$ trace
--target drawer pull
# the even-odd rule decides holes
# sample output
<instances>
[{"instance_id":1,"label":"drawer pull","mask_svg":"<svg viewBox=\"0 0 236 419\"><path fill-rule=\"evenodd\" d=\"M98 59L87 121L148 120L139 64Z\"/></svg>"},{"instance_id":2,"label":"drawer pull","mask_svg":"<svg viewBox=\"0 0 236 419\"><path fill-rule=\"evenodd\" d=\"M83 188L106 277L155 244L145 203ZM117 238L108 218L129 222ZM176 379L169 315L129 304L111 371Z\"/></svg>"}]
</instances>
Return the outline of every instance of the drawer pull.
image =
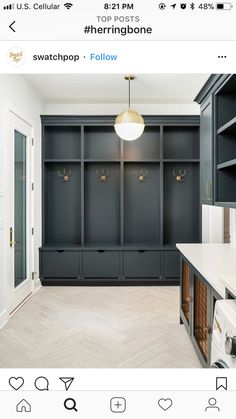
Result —
<instances>
[{"instance_id":1,"label":"drawer pull","mask_svg":"<svg viewBox=\"0 0 236 419\"><path fill-rule=\"evenodd\" d=\"M147 251L145 250L139 249L138 251L139 253L143 253Z\"/></svg>"},{"instance_id":2,"label":"drawer pull","mask_svg":"<svg viewBox=\"0 0 236 419\"><path fill-rule=\"evenodd\" d=\"M99 253L104 253L106 251L104 250L98 250Z\"/></svg>"},{"instance_id":3,"label":"drawer pull","mask_svg":"<svg viewBox=\"0 0 236 419\"><path fill-rule=\"evenodd\" d=\"M65 251L63 250L57 250L58 253L63 253Z\"/></svg>"}]
</instances>

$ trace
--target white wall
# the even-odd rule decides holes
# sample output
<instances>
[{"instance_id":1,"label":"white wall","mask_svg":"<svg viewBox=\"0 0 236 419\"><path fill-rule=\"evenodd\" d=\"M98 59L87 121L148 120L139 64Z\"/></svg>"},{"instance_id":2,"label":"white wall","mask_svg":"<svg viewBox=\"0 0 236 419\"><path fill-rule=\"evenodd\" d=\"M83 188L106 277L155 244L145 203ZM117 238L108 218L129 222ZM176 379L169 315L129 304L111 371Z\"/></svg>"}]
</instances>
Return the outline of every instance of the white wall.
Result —
<instances>
[{"instance_id":1,"label":"white wall","mask_svg":"<svg viewBox=\"0 0 236 419\"><path fill-rule=\"evenodd\" d=\"M113 104L115 103L107 104L85 104L51 103L46 104L46 113L56 115L116 115L123 111L127 108L127 103L121 104ZM197 103L175 104L161 104L135 104L133 107L139 112L144 115L200 115L200 108Z\"/></svg>"},{"instance_id":2,"label":"white wall","mask_svg":"<svg viewBox=\"0 0 236 419\"><path fill-rule=\"evenodd\" d=\"M31 125L35 143L34 153L35 157L35 171L36 175L35 202L34 212L35 216L35 225L37 225L35 240L35 253L36 269L38 272L38 254L37 249L40 244L41 230L40 232L41 206L40 204L41 200L40 178L41 174L41 160L40 156L41 130L40 114L45 113L45 106L29 83L25 80L24 76L18 75L0 75L0 125L1 129L0 142L0 166L1 170L0 183L0 192L5 196L0 198L0 291L0 327L7 319L8 316L6 304L7 305L8 296L6 295L7 285L11 279L7 277L6 263L7 259L7 253L9 246L9 234L7 222L6 223L9 205L9 189L6 178L4 177L5 169L7 164L6 157L8 132L7 123L9 110L11 110Z\"/></svg>"}]
</instances>

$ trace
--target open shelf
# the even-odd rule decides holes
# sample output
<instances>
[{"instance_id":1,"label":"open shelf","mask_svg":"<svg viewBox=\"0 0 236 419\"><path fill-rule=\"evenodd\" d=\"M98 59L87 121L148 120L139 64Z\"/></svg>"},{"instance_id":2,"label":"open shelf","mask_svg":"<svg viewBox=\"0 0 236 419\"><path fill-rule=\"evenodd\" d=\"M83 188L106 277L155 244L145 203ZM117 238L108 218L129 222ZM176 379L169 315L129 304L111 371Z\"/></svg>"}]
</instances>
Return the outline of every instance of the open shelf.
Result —
<instances>
[{"instance_id":1,"label":"open shelf","mask_svg":"<svg viewBox=\"0 0 236 419\"><path fill-rule=\"evenodd\" d=\"M160 161L160 159L144 159L140 160L135 160L135 163L159 163ZM124 162L130 163L128 162L134 162L134 160L126 159L124 159Z\"/></svg>"},{"instance_id":2,"label":"open shelf","mask_svg":"<svg viewBox=\"0 0 236 419\"><path fill-rule=\"evenodd\" d=\"M44 159L44 163L69 163L67 162L72 163L76 163L81 162L81 159Z\"/></svg>"},{"instance_id":3,"label":"open shelf","mask_svg":"<svg viewBox=\"0 0 236 419\"><path fill-rule=\"evenodd\" d=\"M119 163L86 163L84 176L85 180L85 202L84 217L85 239L85 246L94 245L100 243L100 246L113 245L120 245L120 167ZM106 181L100 181L99 175L103 172L109 174Z\"/></svg>"},{"instance_id":4,"label":"open shelf","mask_svg":"<svg viewBox=\"0 0 236 419\"><path fill-rule=\"evenodd\" d=\"M81 221L80 180L80 164L70 163L66 164L66 169L71 170L71 175L69 181L65 182L59 177L58 172L64 169L64 165L57 163L52 163L48 164L45 164L44 179L45 198L44 199L45 228L45 239L44 244L54 246L77 245L81 245Z\"/></svg>"},{"instance_id":5,"label":"open shelf","mask_svg":"<svg viewBox=\"0 0 236 419\"><path fill-rule=\"evenodd\" d=\"M114 130L114 126L94 126L90 127L86 126L84 130L84 158L86 159L107 160L112 159L112 160L120 158L120 150L121 142Z\"/></svg>"},{"instance_id":6,"label":"open shelf","mask_svg":"<svg viewBox=\"0 0 236 419\"><path fill-rule=\"evenodd\" d=\"M164 245L174 245L175 243L198 242L199 240L199 165L196 163L186 163L182 164L174 163L164 163L164 189L163 218L164 237L163 241ZM183 181L177 181L172 172L178 173L180 169L183 173L184 169L187 174L183 177Z\"/></svg>"},{"instance_id":7,"label":"open shelf","mask_svg":"<svg viewBox=\"0 0 236 419\"><path fill-rule=\"evenodd\" d=\"M64 250L69 250L74 251L81 250L82 247L81 244L77 244L73 245L66 243L62 243L59 245L53 245L47 244L43 245L40 249L50 250L54 251L55 250L59 250L63 249Z\"/></svg>"},{"instance_id":8,"label":"open shelf","mask_svg":"<svg viewBox=\"0 0 236 419\"><path fill-rule=\"evenodd\" d=\"M218 129L217 134L228 133L234 133L235 135L236 131L236 117L234 117L234 118L220 128Z\"/></svg>"},{"instance_id":9,"label":"open shelf","mask_svg":"<svg viewBox=\"0 0 236 419\"><path fill-rule=\"evenodd\" d=\"M164 127L163 142L163 159L199 159L200 152L199 139L199 127L193 126L171 126L167 127Z\"/></svg>"},{"instance_id":10,"label":"open shelf","mask_svg":"<svg viewBox=\"0 0 236 419\"><path fill-rule=\"evenodd\" d=\"M91 163L98 163L102 162L100 163L107 162L105 163L110 162L108 163L113 162L120 162L120 159L84 159L84 162Z\"/></svg>"},{"instance_id":11,"label":"open shelf","mask_svg":"<svg viewBox=\"0 0 236 419\"><path fill-rule=\"evenodd\" d=\"M235 207L236 197L236 118L236 75L232 75L227 77L221 88L216 93L215 97L216 111L216 121L217 133L215 139L216 160L215 181L215 204L230 207Z\"/></svg>"},{"instance_id":12,"label":"open shelf","mask_svg":"<svg viewBox=\"0 0 236 419\"><path fill-rule=\"evenodd\" d=\"M216 95L217 99L217 105L216 109L217 119L217 129L221 129L236 117L236 75L233 75L223 86Z\"/></svg>"},{"instance_id":13,"label":"open shelf","mask_svg":"<svg viewBox=\"0 0 236 419\"><path fill-rule=\"evenodd\" d=\"M128 142L130 141L124 141L124 160L138 161L151 160L156 159L156 160L160 159L160 127L145 127L144 132L140 138L134 141Z\"/></svg>"},{"instance_id":14,"label":"open shelf","mask_svg":"<svg viewBox=\"0 0 236 419\"><path fill-rule=\"evenodd\" d=\"M44 159L80 159L81 155L81 128L72 126L46 126L44 133Z\"/></svg>"},{"instance_id":15,"label":"open shelf","mask_svg":"<svg viewBox=\"0 0 236 419\"><path fill-rule=\"evenodd\" d=\"M236 165L231 165L229 166L224 168L224 170L218 170L217 173L217 188L216 201L218 202L227 203L234 203L234 207L235 206L236 198Z\"/></svg>"},{"instance_id":16,"label":"open shelf","mask_svg":"<svg viewBox=\"0 0 236 419\"><path fill-rule=\"evenodd\" d=\"M236 164L236 159L232 159L232 160L226 162L218 165L217 168L219 170L233 166L235 166Z\"/></svg>"},{"instance_id":17,"label":"open shelf","mask_svg":"<svg viewBox=\"0 0 236 419\"><path fill-rule=\"evenodd\" d=\"M170 163L174 162L175 163L182 163L186 162L195 163L199 163L200 161L200 159L163 159L163 162L166 163L170 162Z\"/></svg>"},{"instance_id":18,"label":"open shelf","mask_svg":"<svg viewBox=\"0 0 236 419\"><path fill-rule=\"evenodd\" d=\"M159 164L147 163L142 164L138 163L125 163L124 172L124 245L131 244L140 244L141 247L147 245L156 245L160 244L160 169ZM146 177L142 183L138 178L141 168Z\"/></svg>"},{"instance_id":19,"label":"open shelf","mask_svg":"<svg viewBox=\"0 0 236 419\"><path fill-rule=\"evenodd\" d=\"M217 135L217 163L219 164L226 163L236 158L236 133L226 131L222 134Z\"/></svg>"}]
</instances>

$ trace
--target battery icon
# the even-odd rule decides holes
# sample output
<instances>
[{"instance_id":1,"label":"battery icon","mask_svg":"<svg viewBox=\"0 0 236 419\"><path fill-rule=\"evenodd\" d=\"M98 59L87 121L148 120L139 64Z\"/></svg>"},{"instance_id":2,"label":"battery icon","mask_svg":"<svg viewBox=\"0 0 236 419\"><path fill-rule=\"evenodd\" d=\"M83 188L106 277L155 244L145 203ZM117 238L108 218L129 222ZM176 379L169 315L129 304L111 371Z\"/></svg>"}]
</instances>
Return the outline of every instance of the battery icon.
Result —
<instances>
[{"instance_id":1,"label":"battery icon","mask_svg":"<svg viewBox=\"0 0 236 419\"><path fill-rule=\"evenodd\" d=\"M216 3L216 9L219 10L231 10L233 6L232 4L228 2L223 2L225 3Z\"/></svg>"}]
</instances>

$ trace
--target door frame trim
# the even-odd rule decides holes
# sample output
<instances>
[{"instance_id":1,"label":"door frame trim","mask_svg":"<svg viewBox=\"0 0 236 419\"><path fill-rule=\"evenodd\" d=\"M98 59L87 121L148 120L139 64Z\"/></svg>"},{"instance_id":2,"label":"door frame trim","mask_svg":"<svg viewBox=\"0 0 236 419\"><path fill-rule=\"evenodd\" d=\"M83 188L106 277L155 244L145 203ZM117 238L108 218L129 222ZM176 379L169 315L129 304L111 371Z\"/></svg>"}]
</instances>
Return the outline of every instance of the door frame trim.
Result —
<instances>
[{"instance_id":1,"label":"door frame trim","mask_svg":"<svg viewBox=\"0 0 236 419\"><path fill-rule=\"evenodd\" d=\"M27 264L28 278L25 280L15 288L12 282L15 279L12 276L12 268L9 264L7 268L8 275L6 280L7 282L6 286L7 298L7 312L9 317L19 308L23 305L34 292L34 282L31 277L31 273L34 269L35 262L34 259L34 236L30 234L34 223L34 216L33 212L34 204L34 197L31 185L34 180L34 167L33 150L31 147L31 138L33 138L33 125L25 119L16 111L10 108L8 111L8 123L7 136L14 141L14 134L16 130L25 135L24 130L20 127L21 124L25 125L28 129L26 149L27 168L29 179L27 183L27 255L28 259ZM14 195L11 195L11 189L7 195L7 205L10 210L6 224L6 236L8 239L9 227L15 221L11 219L14 213ZM13 172L11 179L5 190L9 190L10 182L14 192L14 174ZM31 281L29 285L29 294L24 293L23 289L26 284L26 281ZM7 251L6 256L7 260L11 261L11 255L9 246L7 242ZM19 293L19 301L14 301L14 294ZM9 147L15 146L10 143L7 149L7 156L10 156L9 151ZM14 119L19 121L14 123Z\"/></svg>"}]
</instances>

